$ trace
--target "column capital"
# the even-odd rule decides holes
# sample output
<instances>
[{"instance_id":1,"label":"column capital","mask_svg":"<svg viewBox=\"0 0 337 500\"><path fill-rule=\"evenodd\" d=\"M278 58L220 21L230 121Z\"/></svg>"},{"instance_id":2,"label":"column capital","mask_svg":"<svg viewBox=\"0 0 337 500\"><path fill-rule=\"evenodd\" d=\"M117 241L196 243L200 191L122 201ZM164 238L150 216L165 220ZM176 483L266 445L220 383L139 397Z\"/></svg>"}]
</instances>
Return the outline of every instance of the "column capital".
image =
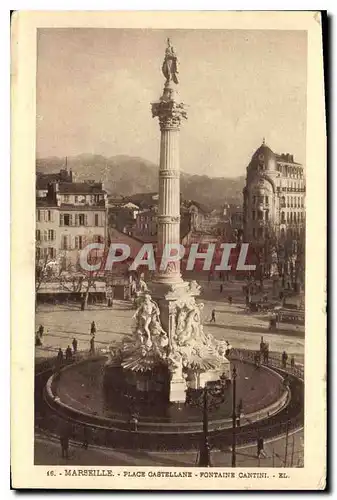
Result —
<instances>
[{"instance_id":1,"label":"column capital","mask_svg":"<svg viewBox=\"0 0 337 500\"><path fill-rule=\"evenodd\" d=\"M152 117L159 117L160 130L179 130L181 123L182 119L187 119L187 112L184 103L179 103L174 100L160 100L160 101L152 103Z\"/></svg>"}]
</instances>

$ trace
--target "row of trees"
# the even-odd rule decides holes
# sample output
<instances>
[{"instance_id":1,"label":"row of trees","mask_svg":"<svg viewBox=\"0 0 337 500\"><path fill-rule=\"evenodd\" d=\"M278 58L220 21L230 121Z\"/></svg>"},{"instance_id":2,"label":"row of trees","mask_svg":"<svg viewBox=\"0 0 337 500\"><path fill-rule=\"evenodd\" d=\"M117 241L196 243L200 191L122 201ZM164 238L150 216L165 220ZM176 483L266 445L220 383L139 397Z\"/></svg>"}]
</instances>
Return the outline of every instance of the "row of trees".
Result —
<instances>
[{"instance_id":1,"label":"row of trees","mask_svg":"<svg viewBox=\"0 0 337 500\"><path fill-rule=\"evenodd\" d=\"M253 242L251 245L253 249L257 267L257 277L262 284L264 278L277 274L282 281L282 286L285 287L286 283L290 283L292 288L295 290L304 285L305 277L305 232L304 228L298 231L288 231L280 234L276 232L273 227L268 227L265 233L265 237L257 242Z\"/></svg>"},{"instance_id":2,"label":"row of trees","mask_svg":"<svg viewBox=\"0 0 337 500\"><path fill-rule=\"evenodd\" d=\"M100 275L100 271L78 271L77 266L66 260L66 255L61 255L57 258L53 259L47 256L40 258L36 254L35 275L35 300L36 306L39 291L50 282L56 293L60 291L77 294L81 294L82 298L81 305L82 310L86 309L88 302L90 291L95 290L97 281L103 279Z\"/></svg>"}]
</instances>

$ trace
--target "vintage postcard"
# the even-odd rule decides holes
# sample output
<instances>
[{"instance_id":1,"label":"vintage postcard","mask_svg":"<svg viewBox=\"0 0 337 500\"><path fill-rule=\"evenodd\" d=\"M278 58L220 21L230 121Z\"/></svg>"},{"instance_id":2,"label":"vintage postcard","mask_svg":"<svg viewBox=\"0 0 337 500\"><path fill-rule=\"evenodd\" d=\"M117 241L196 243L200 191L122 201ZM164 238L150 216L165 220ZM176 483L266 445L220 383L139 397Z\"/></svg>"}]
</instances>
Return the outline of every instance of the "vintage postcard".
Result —
<instances>
[{"instance_id":1,"label":"vintage postcard","mask_svg":"<svg viewBox=\"0 0 337 500\"><path fill-rule=\"evenodd\" d=\"M192 490L324 490L326 483L326 144L321 13L308 12L17 12L12 19L12 360L11 443L12 484L14 488Z\"/></svg>"}]
</instances>

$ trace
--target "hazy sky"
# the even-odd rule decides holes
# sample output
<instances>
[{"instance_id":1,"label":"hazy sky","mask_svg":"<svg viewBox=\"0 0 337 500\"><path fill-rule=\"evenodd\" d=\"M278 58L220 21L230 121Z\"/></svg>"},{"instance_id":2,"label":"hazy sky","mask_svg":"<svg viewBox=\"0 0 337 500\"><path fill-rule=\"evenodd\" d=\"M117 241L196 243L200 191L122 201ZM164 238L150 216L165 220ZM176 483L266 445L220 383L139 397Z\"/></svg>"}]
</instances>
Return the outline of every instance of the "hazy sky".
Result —
<instances>
[{"instance_id":1,"label":"hazy sky","mask_svg":"<svg viewBox=\"0 0 337 500\"><path fill-rule=\"evenodd\" d=\"M142 157L158 164L160 134L158 121L151 116L151 103L160 97L164 82L161 70L167 36L169 36L180 61L179 98L188 105L188 121L181 127L181 169L189 173L223 176L243 175L252 154L265 138L268 145L276 152L294 153L296 161L305 162L306 82L307 49L306 33L302 31L189 30L59 29L39 29L38 39L37 114L37 156L69 156L84 153L93 153L108 156L123 154Z\"/></svg>"}]
</instances>

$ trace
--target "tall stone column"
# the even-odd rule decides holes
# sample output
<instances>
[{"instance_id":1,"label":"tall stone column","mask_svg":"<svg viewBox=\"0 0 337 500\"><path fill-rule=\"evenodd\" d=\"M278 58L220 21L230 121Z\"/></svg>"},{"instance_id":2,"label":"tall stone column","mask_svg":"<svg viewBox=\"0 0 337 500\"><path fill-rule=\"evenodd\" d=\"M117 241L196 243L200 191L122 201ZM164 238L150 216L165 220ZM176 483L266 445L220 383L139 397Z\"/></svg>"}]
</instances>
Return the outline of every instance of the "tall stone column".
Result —
<instances>
[{"instance_id":1,"label":"tall stone column","mask_svg":"<svg viewBox=\"0 0 337 500\"><path fill-rule=\"evenodd\" d=\"M157 261L160 262L166 244L180 244L180 175L179 152L179 132L182 119L187 119L187 114L182 103L177 102L173 85L172 80L167 80L164 89L163 94L159 101L152 104L152 111L153 117L158 117L161 131L160 152L159 181L159 202L157 222L157 231L158 235L157 246ZM156 282L166 284L172 284L182 282L180 271L180 261L170 261L165 270L157 269Z\"/></svg>"}]
</instances>

